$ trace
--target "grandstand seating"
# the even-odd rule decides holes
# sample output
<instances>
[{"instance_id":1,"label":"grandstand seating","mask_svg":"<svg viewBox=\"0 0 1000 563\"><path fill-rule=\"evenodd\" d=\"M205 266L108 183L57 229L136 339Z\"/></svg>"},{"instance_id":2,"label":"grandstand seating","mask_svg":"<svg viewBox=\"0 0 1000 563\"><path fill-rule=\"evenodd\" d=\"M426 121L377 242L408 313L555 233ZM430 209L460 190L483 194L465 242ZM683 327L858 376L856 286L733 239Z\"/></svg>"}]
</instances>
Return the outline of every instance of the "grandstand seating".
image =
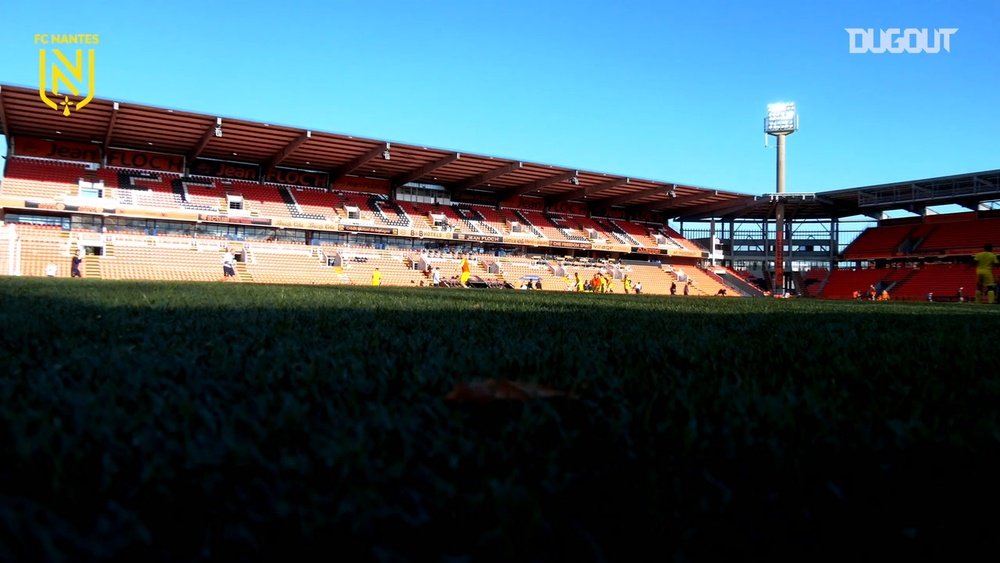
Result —
<instances>
[{"instance_id":1,"label":"grandstand seating","mask_svg":"<svg viewBox=\"0 0 1000 563\"><path fill-rule=\"evenodd\" d=\"M694 243L685 239L676 231L668 226L661 225L657 225L654 232L664 238L663 242L654 246L663 246L671 248L681 249L700 253L700 248Z\"/></svg>"},{"instance_id":2,"label":"grandstand seating","mask_svg":"<svg viewBox=\"0 0 1000 563\"><path fill-rule=\"evenodd\" d=\"M17 274L16 267L19 267L19 260L16 260L15 251L15 243L17 236L15 232L5 228L0 228L0 275Z\"/></svg>"},{"instance_id":3,"label":"grandstand seating","mask_svg":"<svg viewBox=\"0 0 1000 563\"><path fill-rule=\"evenodd\" d=\"M678 281L678 294L682 294L682 278L685 276L693 282L690 288L690 295L704 295L715 296L721 288L726 290L726 295L732 297L740 295L720 280L718 276L714 276L702 269L692 265L679 267L671 266L667 266L668 273L671 273Z\"/></svg>"},{"instance_id":4,"label":"grandstand seating","mask_svg":"<svg viewBox=\"0 0 1000 563\"><path fill-rule=\"evenodd\" d=\"M70 233L57 227L17 225L17 235L25 250L21 265L23 275L44 276L48 263L57 264L57 276L68 277L70 256L82 245L77 240L84 236L96 239L87 245L103 245L104 256L87 257L99 267L100 277L107 279L217 281L221 279L221 259L226 249L245 250L245 261L237 264L240 280L261 283L369 285L375 266L381 270L383 285L411 286L430 285L430 274L415 267L422 256L414 251L341 245L312 246L285 242L248 241L243 243L217 239L129 234ZM472 255L472 273L495 287L505 282L519 288L525 276L538 276L546 291L565 291L577 272L586 282L601 267L613 275L612 293L622 293L622 274L643 283L643 293L668 295L671 282L677 280L681 269L654 263L630 261L621 265L611 262L589 260L561 262L543 257ZM691 295L714 295L723 285L709 273L691 265L684 265L683 271L692 281ZM424 254L426 262L439 268L444 282L460 277L461 258L457 254L433 251ZM489 263L497 263L499 274L489 273ZM683 284L678 281L678 295L683 293Z\"/></svg>"},{"instance_id":5,"label":"grandstand seating","mask_svg":"<svg viewBox=\"0 0 1000 563\"><path fill-rule=\"evenodd\" d=\"M554 222L543 213L538 211L524 210L519 211L522 221L532 227L534 232L552 240L569 240Z\"/></svg>"},{"instance_id":6,"label":"grandstand seating","mask_svg":"<svg viewBox=\"0 0 1000 563\"><path fill-rule=\"evenodd\" d=\"M381 223L378 218L376 212L370 205L371 194L348 192L340 192L339 200L339 205L336 210L338 215L343 219L351 219L362 222ZM358 215L357 218L349 217L348 208L357 208Z\"/></svg>"},{"instance_id":7,"label":"grandstand seating","mask_svg":"<svg viewBox=\"0 0 1000 563\"><path fill-rule=\"evenodd\" d=\"M416 204L411 202L397 201L397 205L410 217L412 228L420 230L434 230L432 225L429 220L429 210L431 206L428 204Z\"/></svg>"},{"instance_id":8,"label":"grandstand seating","mask_svg":"<svg viewBox=\"0 0 1000 563\"><path fill-rule=\"evenodd\" d=\"M508 218L504 210L498 210L492 206L476 205L468 205L469 208L473 209L481 214L486 225L501 235L508 235L510 232L508 227L508 223L511 219Z\"/></svg>"},{"instance_id":9,"label":"grandstand seating","mask_svg":"<svg viewBox=\"0 0 1000 563\"><path fill-rule=\"evenodd\" d=\"M237 268L241 280L263 283L332 284L369 284L374 267L381 269L383 285L430 285L430 274L414 267L421 255L410 251L340 245L311 246L284 242L247 241L242 243L218 239L119 233L72 233L59 227L21 224L16 227L17 238L26 250L20 265L22 275L45 276L48 263L56 264L58 277L69 276L69 259L85 238L88 246L101 245L104 255L87 257L96 267L100 277L107 279L214 281L221 280L221 259L226 248L245 249L245 259ZM540 257L474 255L472 259L473 273L495 287L507 282L518 288L524 276L539 276L546 291L566 291L576 271L587 281L601 267L618 274L612 286L613 293L622 293L621 274L625 273L644 284L644 294L668 294L670 282L677 277L658 264L633 262L623 267L607 262L570 262L557 274L558 262ZM427 262L440 268L442 279L446 281L459 277L461 260L458 255L445 252L428 252ZM716 282L693 266L685 268L695 283L692 294L714 294ZM500 274L490 274L488 263L497 263ZM327 265L339 259L339 266Z\"/></svg>"},{"instance_id":10,"label":"grandstand seating","mask_svg":"<svg viewBox=\"0 0 1000 563\"><path fill-rule=\"evenodd\" d=\"M347 283L333 266L328 265L326 253L321 248L298 245L262 242L244 243L246 270L252 281L259 283L313 284L334 284Z\"/></svg>"},{"instance_id":11,"label":"grandstand seating","mask_svg":"<svg viewBox=\"0 0 1000 563\"><path fill-rule=\"evenodd\" d=\"M179 237L152 237L117 235L110 238L100 262L101 277L105 279L190 281L219 281L222 277L222 258L227 246L227 241L194 239Z\"/></svg>"},{"instance_id":12,"label":"grandstand seating","mask_svg":"<svg viewBox=\"0 0 1000 563\"><path fill-rule=\"evenodd\" d=\"M913 225L899 225L869 228L864 231L844 250L843 255L844 259L862 259L892 257L898 254L900 247L917 227Z\"/></svg>"},{"instance_id":13,"label":"grandstand seating","mask_svg":"<svg viewBox=\"0 0 1000 563\"><path fill-rule=\"evenodd\" d=\"M633 262L626 262L623 268L624 273L632 279L633 283L642 282L642 293L647 294L669 295L671 282L676 282L677 277L670 272L663 269L662 265L652 264L644 264ZM678 295L682 293L679 287Z\"/></svg>"},{"instance_id":14,"label":"grandstand seating","mask_svg":"<svg viewBox=\"0 0 1000 563\"><path fill-rule=\"evenodd\" d=\"M451 229L461 231L465 230L463 219L451 205L434 205L429 208L427 212L445 216L448 225Z\"/></svg>"},{"instance_id":15,"label":"grandstand seating","mask_svg":"<svg viewBox=\"0 0 1000 563\"><path fill-rule=\"evenodd\" d=\"M982 249L983 244L988 243L1000 246L1000 218L989 218L977 219L975 213L962 213L943 216L926 217L923 223L894 224L868 228L843 251L843 258L850 260L884 259L896 257L919 257L943 255L970 255Z\"/></svg>"},{"instance_id":16,"label":"grandstand seating","mask_svg":"<svg viewBox=\"0 0 1000 563\"><path fill-rule=\"evenodd\" d=\"M818 297L829 299L851 299L855 290L864 293L872 285L878 285L889 272L883 269L862 269L858 270L846 269L835 269L829 274L828 281Z\"/></svg>"},{"instance_id":17,"label":"grandstand seating","mask_svg":"<svg viewBox=\"0 0 1000 563\"><path fill-rule=\"evenodd\" d=\"M322 213L311 213L303 209L299 203L296 194L303 194L303 189L280 185L274 185L278 192L279 196L288 209L292 217L322 221L328 218Z\"/></svg>"},{"instance_id":18,"label":"grandstand seating","mask_svg":"<svg viewBox=\"0 0 1000 563\"><path fill-rule=\"evenodd\" d=\"M232 193L244 197L244 209L251 214L267 217L286 218L294 218L293 214L274 186L246 182L234 183L232 185Z\"/></svg>"},{"instance_id":19,"label":"grandstand seating","mask_svg":"<svg viewBox=\"0 0 1000 563\"><path fill-rule=\"evenodd\" d=\"M506 257L498 259L503 275L503 279L517 289L524 283L523 278L537 276L541 281L543 291L566 291L568 283L563 276L556 275L550 262L539 257L534 258L524 257Z\"/></svg>"},{"instance_id":20,"label":"grandstand seating","mask_svg":"<svg viewBox=\"0 0 1000 563\"><path fill-rule=\"evenodd\" d=\"M340 255L342 265L334 270L336 274L342 276L343 283L358 285L369 285L375 268L380 269L382 285L409 286L419 285L420 280L428 283L423 273L412 268L412 262L407 252L400 250L382 250L360 247L347 247L323 246L323 251L330 256Z\"/></svg>"},{"instance_id":21,"label":"grandstand seating","mask_svg":"<svg viewBox=\"0 0 1000 563\"><path fill-rule=\"evenodd\" d=\"M557 233L547 233L543 229L543 233L550 235L549 238L564 239L572 241L585 243L591 241L586 233L579 229L579 225L574 222L569 221L567 217L562 215L551 215L545 217L549 230L554 227L558 230Z\"/></svg>"},{"instance_id":22,"label":"grandstand seating","mask_svg":"<svg viewBox=\"0 0 1000 563\"><path fill-rule=\"evenodd\" d=\"M543 234L535 225L534 226L525 214L525 210L515 209L507 210L512 222L517 222L526 228L527 232L537 237L545 238Z\"/></svg>"},{"instance_id":23,"label":"grandstand seating","mask_svg":"<svg viewBox=\"0 0 1000 563\"><path fill-rule=\"evenodd\" d=\"M86 172L84 165L59 162L50 162L26 158L11 157L7 162L2 187L3 194L25 197L52 198L76 194L79 182Z\"/></svg>"},{"instance_id":24,"label":"grandstand seating","mask_svg":"<svg viewBox=\"0 0 1000 563\"><path fill-rule=\"evenodd\" d=\"M1000 248L1000 218L980 219L972 218L971 220L941 223L923 239L916 250L919 254L942 254L963 255L974 254L980 251L985 243L990 243Z\"/></svg>"},{"instance_id":25,"label":"grandstand seating","mask_svg":"<svg viewBox=\"0 0 1000 563\"><path fill-rule=\"evenodd\" d=\"M471 232L477 232L488 235L502 235L502 226L498 226L487 220L479 206L465 205L456 205L455 209L463 222L468 227Z\"/></svg>"},{"instance_id":26,"label":"grandstand seating","mask_svg":"<svg viewBox=\"0 0 1000 563\"><path fill-rule=\"evenodd\" d=\"M409 217L397 203L388 199L387 197L379 195L370 195L368 198L368 205L378 220L385 225L400 227L410 227L412 222Z\"/></svg>"},{"instance_id":27,"label":"grandstand seating","mask_svg":"<svg viewBox=\"0 0 1000 563\"><path fill-rule=\"evenodd\" d=\"M655 248L659 245L654 238L650 235L651 227L633 222L614 219L609 219L608 222L624 230L628 235L639 243L639 245L650 248Z\"/></svg>"},{"instance_id":28,"label":"grandstand seating","mask_svg":"<svg viewBox=\"0 0 1000 563\"><path fill-rule=\"evenodd\" d=\"M699 251L698 247L667 226L642 224L620 219L505 208L469 203L442 205L390 200L385 194L334 191L206 177L183 178L180 174L108 167L91 169L88 165L12 156L7 162L0 194L54 199L77 195L80 180L104 182L104 197L137 207L197 210L228 214L226 195L242 195L245 215L339 221L347 218L345 206L357 206L361 222L432 231L431 214L444 216L446 229L475 234L511 236L510 224L522 223L521 237L581 242L598 241L641 247L666 247ZM372 269L380 267L385 285L429 284L429 275L413 268L413 252L344 247L309 247L300 244L248 242L246 260L239 269L243 280L279 283L369 283ZM974 254L988 241L1000 248L1000 217L967 213L900 220L864 232L844 251L843 258L856 260ZM107 278L220 280L220 256L228 243L221 240L154 237L116 233L109 235L105 255L86 258ZM802 276L805 294L838 299L874 284L889 287L895 298L924 298L930 291L944 296L975 285L969 266L931 265L916 269L808 271ZM44 276L47 265L55 263L58 276L69 276L69 261L79 235L54 227L18 225L16 238L29 252L14 257L8 244L0 251L0 264L7 272L15 261L22 274ZM492 281L485 262L498 263L505 278L515 287L524 275L541 276L545 290L566 290L566 278L553 272L554 262L508 256L474 261L474 274ZM670 264L629 262L622 270L643 283L645 293L667 293L676 276ZM690 289L694 295L713 295L725 282L691 264L682 267L694 283ZM459 260L455 256L434 258L445 279L458 275ZM587 280L602 263L584 261L566 265L569 279L576 270ZM329 266L326 259L341 256L341 266ZM613 287L619 289L620 271Z\"/></svg>"},{"instance_id":29,"label":"grandstand seating","mask_svg":"<svg viewBox=\"0 0 1000 563\"><path fill-rule=\"evenodd\" d=\"M213 183L183 182L184 195L186 200L186 207L194 209L199 209L218 213L222 210L226 209L226 205L225 193L219 189Z\"/></svg>"},{"instance_id":30,"label":"grandstand seating","mask_svg":"<svg viewBox=\"0 0 1000 563\"><path fill-rule=\"evenodd\" d=\"M803 285L802 288L802 295L808 297L817 297L821 287L829 275L829 270L825 268L812 268L802 274Z\"/></svg>"},{"instance_id":31,"label":"grandstand seating","mask_svg":"<svg viewBox=\"0 0 1000 563\"><path fill-rule=\"evenodd\" d=\"M958 298L960 288L964 298L972 298L975 293L976 279L974 266L970 264L929 264L920 268L912 269L906 268L906 276L900 279L896 285L890 290L892 298L902 300L925 300L928 294L933 293L938 299L947 298Z\"/></svg>"},{"instance_id":32,"label":"grandstand seating","mask_svg":"<svg viewBox=\"0 0 1000 563\"><path fill-rule=\"evenodd\" d=\"M174 181L181 179L178 174L144 172L124 169L104 168L96 173L97 179L102 180L109 191L109 195L115 197L123 204L152 208L184 208L186 192L182 183ZM195 208L201 208L210 209L214 206L220 205L220 200L213 199L210 206L207 202L204 206L195 204Z\"/></svg>"},{"instance_id":33,"label":"grandstand seating","mask_svg":"<svg viewBox=\"0 0 1000 563\"><path fill-rule=\"evenodd\" d=\"M600 218L594 218L594 221L598 223L604 231L614 237L615 242L631 246L644 246L624 228L611 220Z\"/></svg>"},{"instance_id":34,"label":"grandstand seating","mask_svg":"<svg viewBox=\"0 0 1000 563\"><path fill-rule=\"evenodd\" d=\"M324 190L309 188L292 189L290 191L304 216L319 217L326 219L336 215L335 207L338 202L339 198Z\"/></svg>"},{"instance_id":35,"label":"grandstand seating","mask_svg":"<svg viewBox=\"0 0 1000 563\"><path fill-rule=\"evenodd\" d=\"M603 241L611 243L619 243L620 241L605 231L603 227L594 220L587 217L575 215L567 216L568 220L576 224L588 239L598 242ZM597 239L592 238L589 233L592 231Z\"/></svg>"},{"instance_id":36,"label":"grandstand seating","mask_svg":"<svg viewBox=\"0 0 1000 563\"><path fill-rule=\"evenodd\" d=\"M57 226L25 225L17 225L17 232L18 243L21 250L20 257L19 271L22 276L46 276L50 264L55 265L55 277L69 277L72 252L75 251L68 232ZM13 260L14 256L9 257Z\"/></svg>"}]
</instances>

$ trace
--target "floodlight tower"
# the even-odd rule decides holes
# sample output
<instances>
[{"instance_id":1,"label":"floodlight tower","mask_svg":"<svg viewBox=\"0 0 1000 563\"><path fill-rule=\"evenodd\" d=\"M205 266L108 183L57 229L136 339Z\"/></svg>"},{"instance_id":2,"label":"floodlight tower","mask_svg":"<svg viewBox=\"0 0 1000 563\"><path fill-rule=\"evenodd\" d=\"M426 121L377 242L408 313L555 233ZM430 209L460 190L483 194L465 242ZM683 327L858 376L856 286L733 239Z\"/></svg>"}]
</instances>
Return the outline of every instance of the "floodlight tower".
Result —
<instances>
[{"instance_id":1,"label":"floodlight tower","mask_svg":"<svg viewBox=\"0 0 1000 563\"><path fill-rule=\"evenodd\" d=\"M784 210L783 195L785 191L785 137L795 132L798 128L798 117L794 102L780 102L767 105L767 116L765 120L765 133L776 137L777 143L776 200L775 279L775 285L784 293Z\"/></svg>"}]
</instances>

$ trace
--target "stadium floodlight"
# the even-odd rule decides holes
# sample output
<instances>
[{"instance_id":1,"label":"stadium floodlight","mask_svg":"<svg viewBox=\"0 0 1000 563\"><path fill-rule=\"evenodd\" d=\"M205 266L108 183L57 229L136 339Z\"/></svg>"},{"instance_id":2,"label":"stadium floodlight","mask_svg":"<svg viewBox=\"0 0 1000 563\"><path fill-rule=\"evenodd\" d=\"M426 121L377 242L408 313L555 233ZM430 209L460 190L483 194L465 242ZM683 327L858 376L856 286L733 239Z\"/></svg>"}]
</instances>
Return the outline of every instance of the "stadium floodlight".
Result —
<instances>
[{"instance_id":1,"label":"stadium floodlight","mask_svg":"<svg viewBox=\"0 0 1000 563\"><path fill-rule=\"evenodd\" d=\"M794 102L779 102L767 105L767 116L765 119L765 132L774 135L787 134L795 132L798 128L798 117Z\"/></svg>"},{"instance_id":2,"label":"stadium floodlight","mask_svg":"<svg viewBox=\"0 0 1000 563\"><path fill-rule=\"evenodd\" d=\"M217 121L214 132L215 137L222 137L223 135L222 123L222 119L217 117Z\"/></svg>"},{"instance_id":3,"label":"stadium floodlight","mask_svg":"<svg viewBox=\"0 0 1000 563\"><path fill-rule=\"evenodd\" d=\"M391 156L390 150L391 149L387 148L383 151L382 156L382 158L387 161L390 160Z\"/></svg>"},{"instance_id":4,"label":"stadium floodlight","mask_svg":"<svg viewBox=\"0 0 1000 563\"><path fill-rule=\"evenodd\" d=\"M577 176L574 176L570 178L570 182L574 185L578 185L581 183L580 182Z\"/></svg>"},{"instance_id":5,"label":"stadium floodlight","mask_svg":"<svg viewBox=\"0 0 1000 563\"><path fill-rule=\"evenodd\" d=\"M785 194L785 138L798 129L798 116L794 102L779 102L768 104L764 126L766 135L774 135L777 139L776 194ZM779 195L775 211L775 269L774 284L775 294L783 293L785 288L784 263L785 226L784 215L784 201Z\"/></svg>"}]
</instances>

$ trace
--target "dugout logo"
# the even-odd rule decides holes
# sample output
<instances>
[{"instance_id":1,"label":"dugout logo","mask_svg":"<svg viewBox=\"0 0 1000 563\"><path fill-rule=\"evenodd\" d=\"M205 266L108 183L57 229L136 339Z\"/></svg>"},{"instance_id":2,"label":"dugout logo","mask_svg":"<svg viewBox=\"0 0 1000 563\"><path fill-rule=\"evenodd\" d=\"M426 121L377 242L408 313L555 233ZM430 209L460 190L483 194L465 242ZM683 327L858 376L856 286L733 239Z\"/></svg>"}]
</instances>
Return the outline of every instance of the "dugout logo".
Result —
<instances>
[{"instance_id":1,"label":"dugout logo","mask_svg":"<svg viewBox=\"0 0 1000 563\"><path fill-rule=\"evenodd\" d=\"M39 97L44 104L68 117L84 108L93 100L95 93L95 49L91 47L99 44L98 34L34 34L34 44L42 46L39 51ZM91 46L86 48L80 47L72 48L76 45Z\"/></svg>"},{"instance_id":2,"label":"dugout logo","mask_svg":"<svg viewBox=\"0 0 1000 563\"><path fill-rule=\"evenodd\" d=\"M903 29L897 28L880 29L870 28L844 28L849 36L849 54L862 54L866 53L881 54L885 53L894 54L919 54L923 53L936 54L942 51L951 53L951 37L958 32L958 28L907 28Z\"/></svg>"}]
</instances>

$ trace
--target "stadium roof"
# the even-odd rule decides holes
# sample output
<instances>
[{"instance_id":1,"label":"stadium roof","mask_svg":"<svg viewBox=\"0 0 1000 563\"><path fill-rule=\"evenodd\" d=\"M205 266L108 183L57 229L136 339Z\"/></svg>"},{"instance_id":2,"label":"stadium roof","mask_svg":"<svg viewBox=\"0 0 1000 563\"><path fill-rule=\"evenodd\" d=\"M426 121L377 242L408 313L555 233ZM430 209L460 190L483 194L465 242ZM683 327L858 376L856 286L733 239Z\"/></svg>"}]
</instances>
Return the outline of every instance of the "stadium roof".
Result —
<instances>
[{"instance_id":1,"label":"stadium roof","mask_svg":"<svg viewBox=\"0 0 1000 563\"><path fill-rule=\"evenodd\" d=\"M921 214L929 207L951 204L963 206L975 211L981 202L1000 198L1000 170L986 171L813 193L785 193L780 197L776 194L749 196L741 201L691 206L681 211L679 220L689 221L713 218L725 220L760 220L774 217L776 203L785 201L786 219L829 219L865 215L876 218L887 210L904 210Z\"/></svg>"},{"instance_id":2,"label":"stadium roof","mask_svg":"<svg viewBox=\"0 0 1000 563\"><path fill-rule=\"evenodd\" d=\"M42 104L36 88L0 84L0 132L9 137L21 135L98 144L102 146L148 150L186 155L190 159L197 157L259 164L267 168L278 166L328 172L332 181L349 174L387 180L396 186L413 181L447 186L456 197L470 191L498 200L517 195L541 196L549 205L573 200L586 203L595 213L611 207L662 213L664 218L676 217L709 207L742 206L754 201L753 196L725 191L542 164L279 125L94 98L86 108L68 118ZM216 126L221 125L223 136L215 135ZM388 148L389 158L382 158Z\"/></svg>"}]
</instances>

